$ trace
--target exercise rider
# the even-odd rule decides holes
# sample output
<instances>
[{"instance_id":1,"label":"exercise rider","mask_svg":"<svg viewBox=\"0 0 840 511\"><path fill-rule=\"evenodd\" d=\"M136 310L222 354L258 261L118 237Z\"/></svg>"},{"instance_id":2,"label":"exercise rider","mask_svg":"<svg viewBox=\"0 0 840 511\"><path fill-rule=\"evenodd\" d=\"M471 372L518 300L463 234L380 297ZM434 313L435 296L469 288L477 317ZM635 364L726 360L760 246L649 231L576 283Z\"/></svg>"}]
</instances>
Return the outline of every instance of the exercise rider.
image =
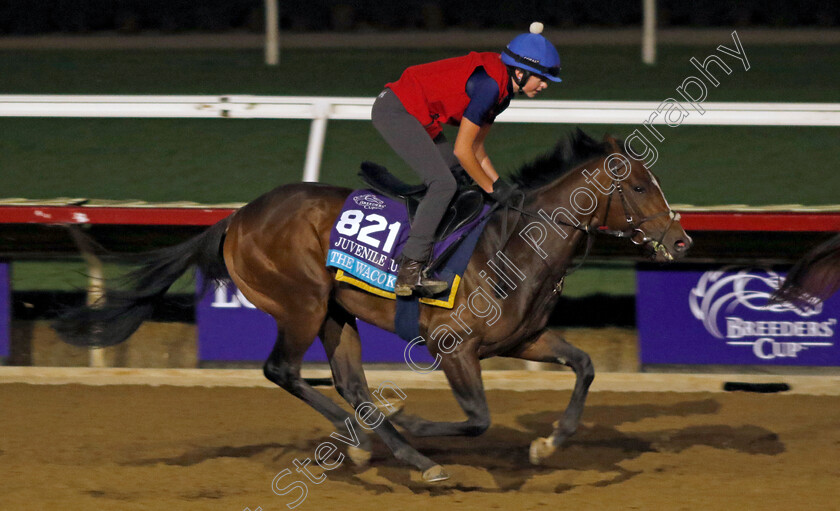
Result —
<instances>
[{"instance_id":1,"label":"exercise rider","mask_svg":"<svg viewBox=\"0 0 840 511\"><path fill-rule=\"evenodd\" d=\"M427 189L417 209L409 237L403 249L394 292L400 296L410 296L414 291L423 296L429 296L445 291L447 284L428 275L426 270L431 254L435 232L458 187L452 169L461 166L478 186L498 202L505 203L513 191L512 185L499 177L485 149L484 140L497 115L507 107L514 93L532 98L548 87L549 82L559 82L560 58L554 46L542 35L542 24L534 22L529 32L515 37L502 52L471 53L467 55L409 67L396 82L389 83L372 105L372 122L385 140L396 152L422 179ZM446 140L441 127L442 123L459 126L454 146Z\"/></svg>"}]
</instances>

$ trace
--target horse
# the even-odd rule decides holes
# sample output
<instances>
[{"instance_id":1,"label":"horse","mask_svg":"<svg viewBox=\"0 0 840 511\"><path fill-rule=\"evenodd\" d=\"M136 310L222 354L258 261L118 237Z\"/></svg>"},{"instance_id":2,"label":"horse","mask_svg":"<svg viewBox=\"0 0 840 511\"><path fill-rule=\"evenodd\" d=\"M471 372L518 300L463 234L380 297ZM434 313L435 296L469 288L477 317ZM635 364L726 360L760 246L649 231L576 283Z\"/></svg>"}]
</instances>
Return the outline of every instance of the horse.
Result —
<instances>
[{"instance_id":1,"label":"horse","mask_svg":"<svg viewBox=\"0 0 840 511\"><path fill-rule=\"evenodd\" d=\"M815 304L825 300L840 289L840 233L812 249L796 262L779 288L770 298L771 303L791 302L797 305Z\"/></svg>"},{"instance_id":2,"label":"horse","mask_svg":"<svg viewBox=\"0 0 840 511\"><path fill-rule=\"evenodd\" d=\"M549 436L535 439L528 449L531 462L540 464L577 430L594 370L589 356L546 327L573 259L582 244L590 247L596 236L613 236L637 244L656 261L671 261L682 257L693 243L668 204L657 179L642 162L626 156L623 142L607 135L598 142L579 129L558 143L555 149L512 175L520 191L515 205L496 209L488 220L465 271L452 310L421 305L418 324L429 352L437 361L467 419L459 422L437 422L400 412L390 415L374 430L397 459L420 470L424 481L433 482L449 478L443 467L414 449L395 425L416 436L476 436L485 432L491 423L478 360L496 356L567 365L577 375L570 401ZM363 370L356 317L393 333L396 302L336 281L334 271L325 266L331 228L351 190L326 184L298 183L281 186L257 198L197 236L181 244L146 253L138 267L127 277L133 286L106 293L105 303L70 311L53 325L68 343L85 346L109 346L123 341L140 325L171 284L191 267L198 267L209 281L229 277L249 301L276 320L278 337L263 367L265 377L315 409L342 431L356 418L301 378L302 357L318 335L328 356L335 389L354 408L373 402ZM372 446L368 435L359 435L358 447L349 446L348 455L358 466L368 463ZM495 282L485 268L503 268Z\"/></svg>"}]
</instances>

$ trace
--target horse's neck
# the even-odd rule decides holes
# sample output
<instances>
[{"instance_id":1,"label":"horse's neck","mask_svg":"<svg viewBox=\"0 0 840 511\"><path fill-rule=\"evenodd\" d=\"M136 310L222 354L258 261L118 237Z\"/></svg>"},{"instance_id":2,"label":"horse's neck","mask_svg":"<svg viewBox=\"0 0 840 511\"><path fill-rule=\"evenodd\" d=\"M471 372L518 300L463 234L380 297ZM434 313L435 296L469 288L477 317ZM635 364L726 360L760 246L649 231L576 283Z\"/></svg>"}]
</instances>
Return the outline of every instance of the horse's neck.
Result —
<instances>
[{"instance_id":1,"label":"horse's neck","mask_svg":"<svg viewBox=\"0 0 840 511\"><path fill-rule=\"evenodd\" d=\"M590 214L581 214L570 206L571 192L580 186L585 186L581 172L575 170L558 182L529 192L524 205L525 214L507 211L510 236L502 251L508 258L512 254L516 255L516 263L527 277L533 281L531 288L533 292L553 290L556 284L566 273L578 246L584 238L584 232L567 224L576 225L581 228L591 224L594 216L599 213L600 207ZM488 227L496 231L500 238L504 237L502 215L501 215ZM553 215L557 221L552 226L549 220ZM518 216L518 220L513 226L510 220ZM535 238L545 237L537 244ZM497 247L491 247L494 253Z\"/></svg>"}]
</instances>

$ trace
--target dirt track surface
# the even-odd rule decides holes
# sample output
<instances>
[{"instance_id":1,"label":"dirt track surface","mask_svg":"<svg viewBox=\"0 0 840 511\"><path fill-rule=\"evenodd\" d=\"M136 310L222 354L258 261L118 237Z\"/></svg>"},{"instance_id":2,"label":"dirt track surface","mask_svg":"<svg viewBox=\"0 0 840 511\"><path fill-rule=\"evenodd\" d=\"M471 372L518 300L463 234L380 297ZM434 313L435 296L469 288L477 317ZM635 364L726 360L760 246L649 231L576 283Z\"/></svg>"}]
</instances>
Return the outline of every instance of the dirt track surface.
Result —
<instances>
[{"instance_id":1,"label":"dirt track surface","mask_svg":"<svg viewBox=\"0 0 840 511\"><path fill-rule=\"evenodd\" d=\"M452 478L433 485L421 483L418 471L398 463L377 440L371 467L358 471L347 459L319 485L308 482L308 496L297 509L323 510L448 509L682 509L837 510L840 493L840 396L726 393L592 393L580 431L544 467L531 467L526 456L531 439L547 434L569 392L488 391L494 426L479 438L413 439L413 445L446 467ZM298 494L279 496L271 492L273 478L285 468L295 471L293 460L313 457L316 448L334 430L327 421L280 389L250 388L201 388L0 384L0 509L125 510L283 510ZM462 420L449 391L406 389L406 412L447 420ZM323 391L338 400L334 390Z\"/></svg>"}]
</instances>

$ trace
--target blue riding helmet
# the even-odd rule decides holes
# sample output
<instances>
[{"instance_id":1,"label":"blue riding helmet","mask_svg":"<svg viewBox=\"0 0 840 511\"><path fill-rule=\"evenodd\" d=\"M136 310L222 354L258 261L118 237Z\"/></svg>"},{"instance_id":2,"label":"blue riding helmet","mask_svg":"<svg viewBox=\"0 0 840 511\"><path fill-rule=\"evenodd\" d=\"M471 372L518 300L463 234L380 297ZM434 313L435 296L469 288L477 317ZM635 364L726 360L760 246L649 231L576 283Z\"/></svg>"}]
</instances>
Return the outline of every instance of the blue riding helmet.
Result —
<instances>
[{"instance_id":1,"label":"blue riding helmet","mask_svg":"<svg viewBox=\"0 0 840 511\"><path fill-rule=\"evenodd\" d=\"M560 66L560 57L558 52L551 42L541 35L543 24L535 21L530 28L530 33L522 34L513 39L502 52L501 59L506 65L529 72L528 76L524 77L523 84L531 74L537 74L546 78L553 82L562 82L559 76Z\"/></svg>"}]
</instances>

